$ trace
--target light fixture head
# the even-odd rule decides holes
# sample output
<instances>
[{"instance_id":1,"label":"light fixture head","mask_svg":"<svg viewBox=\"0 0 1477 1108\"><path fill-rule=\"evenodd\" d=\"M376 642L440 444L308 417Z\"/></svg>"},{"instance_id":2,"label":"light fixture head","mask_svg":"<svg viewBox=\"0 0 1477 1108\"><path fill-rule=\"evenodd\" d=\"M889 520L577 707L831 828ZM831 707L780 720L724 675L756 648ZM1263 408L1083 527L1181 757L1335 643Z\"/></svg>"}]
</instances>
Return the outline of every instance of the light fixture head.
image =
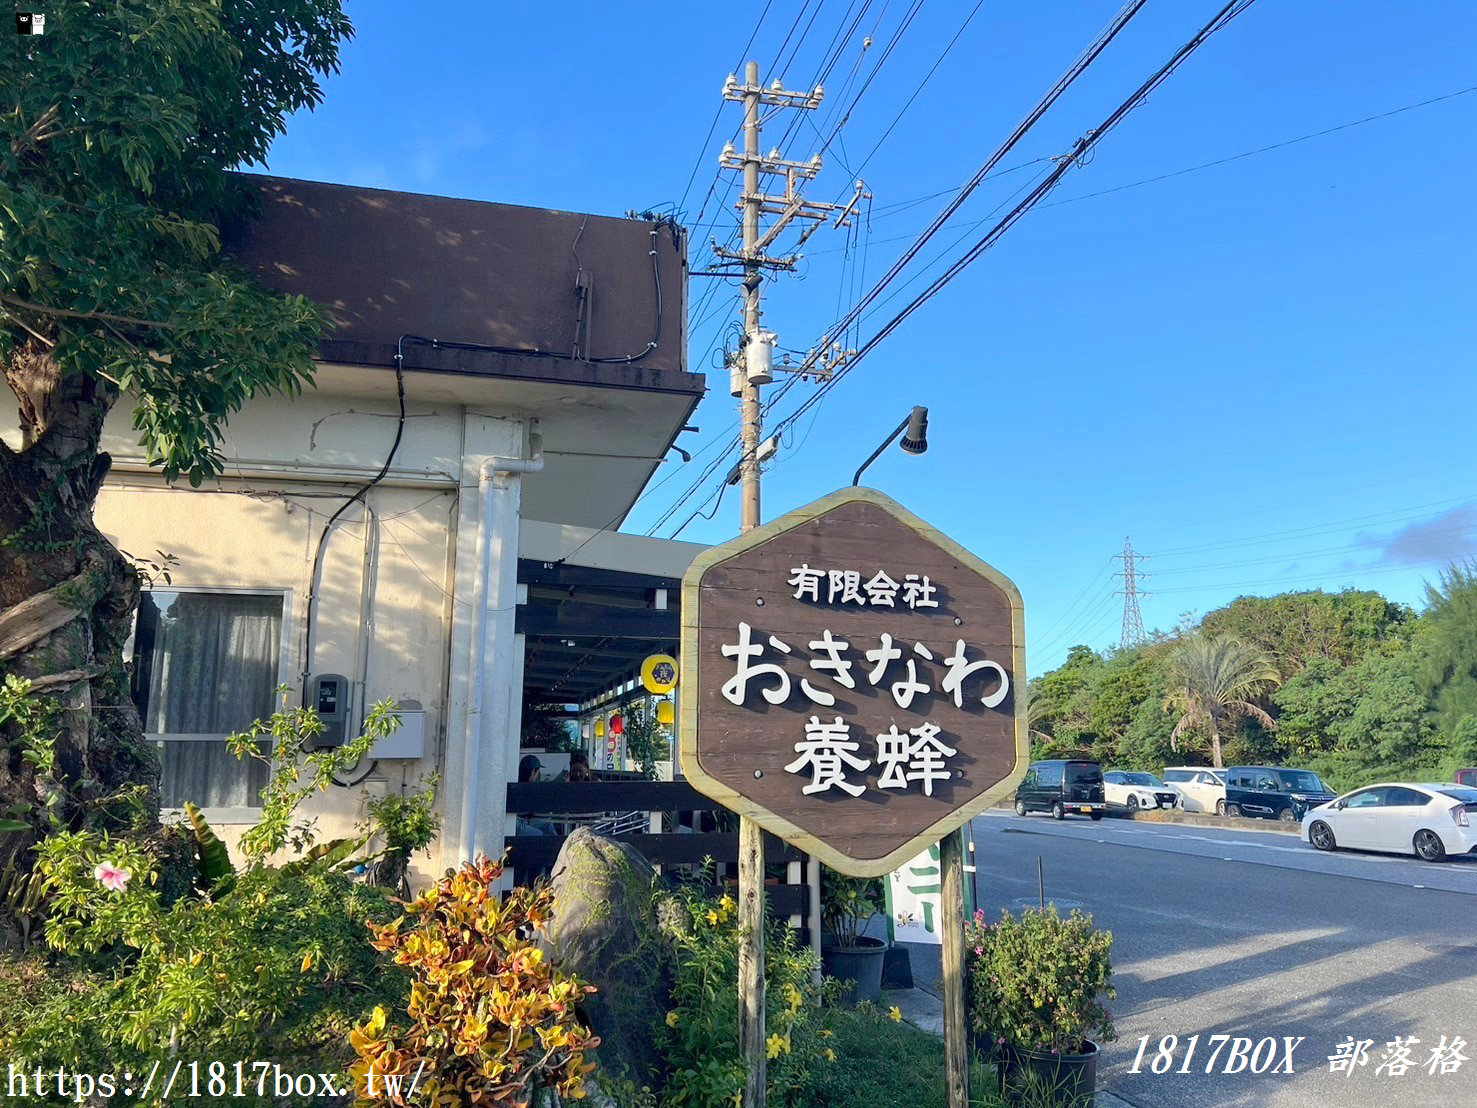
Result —
<instances>
[{"instance_id":1,"label":"light fixture head","mask_svg":"<svg viewBox=\"0 0 1477 1108\"><path fill-rule=\"evenodd\" d=\"M924 453L928 448L927 440L928 410L925 406L914 406L908 419L906 428L900 441L900 445L905 452L916 455Z\"/></svg>"}]
</instances>

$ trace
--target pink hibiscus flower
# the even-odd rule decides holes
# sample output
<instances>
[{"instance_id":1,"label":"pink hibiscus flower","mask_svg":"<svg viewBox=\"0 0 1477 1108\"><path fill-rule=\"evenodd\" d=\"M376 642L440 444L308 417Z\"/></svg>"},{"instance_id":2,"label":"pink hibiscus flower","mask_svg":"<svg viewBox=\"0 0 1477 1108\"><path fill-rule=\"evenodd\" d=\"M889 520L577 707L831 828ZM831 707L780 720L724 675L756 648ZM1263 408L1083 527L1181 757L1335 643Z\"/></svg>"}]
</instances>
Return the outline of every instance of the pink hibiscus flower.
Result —
<instances>
[{"instance_id":1,"label":"pink hibiscus flower","mask_svg":"<svg viewBox=\"0 0 1477 1108\"><path fill-rule=\"evenodd\" d=\"M117 892L121 892L125 890L132 876L131 870L116 866L108 862L102 862L95 867L94 874L95 879L106 889Z\"/></svg>"}]
</instances>

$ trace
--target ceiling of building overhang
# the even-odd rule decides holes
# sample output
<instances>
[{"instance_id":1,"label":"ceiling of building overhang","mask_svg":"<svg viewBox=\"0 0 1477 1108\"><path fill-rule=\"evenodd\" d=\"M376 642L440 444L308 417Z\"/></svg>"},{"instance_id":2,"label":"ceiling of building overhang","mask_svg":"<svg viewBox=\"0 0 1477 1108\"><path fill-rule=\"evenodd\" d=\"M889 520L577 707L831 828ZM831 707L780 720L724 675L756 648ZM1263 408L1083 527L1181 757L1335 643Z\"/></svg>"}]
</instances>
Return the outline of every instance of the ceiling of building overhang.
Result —
<instances>
[{"instance_id":1,"label":"ceiling of building overhang","mask_svg":"<svg viewBox=\"0 0 1477 1108\"><path fill-rule=\"evenodd\" d=\"M689 392L664 392L444 373L406 372L406 394L417 404L461 405L489 415L539 419L544 437L545 468L523 479L522 514L527 518L600 529L618 525L649 479L682 461L669 447L691 415L699 397ZM319 392L394 401L394 373L387 369L322 364L315 374Z\"/></svg>"}]
</instances>

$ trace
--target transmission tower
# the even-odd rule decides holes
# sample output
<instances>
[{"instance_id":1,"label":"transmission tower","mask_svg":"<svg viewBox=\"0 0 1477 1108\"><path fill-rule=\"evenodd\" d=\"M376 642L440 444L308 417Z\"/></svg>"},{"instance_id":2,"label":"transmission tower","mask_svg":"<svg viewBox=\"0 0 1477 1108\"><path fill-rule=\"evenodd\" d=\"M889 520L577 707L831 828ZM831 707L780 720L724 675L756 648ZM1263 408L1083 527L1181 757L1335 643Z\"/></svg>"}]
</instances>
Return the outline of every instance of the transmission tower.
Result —
<instances>
[{"instance_id":1,"label":"transmission tower","mask_svg":"<svg viewBox=\"0 0 1477 1108\"><path fill-rule=\"evenodd\" d=\"M1146 594L1141 591L1138 584L1140 578L1145 575L1138 569L1138 563L1145 557L1135 552L1130 538L1126 536L1123 552L1116 556L1122 560L1123 568L1118 574L1123 580L1122 594L1124 598L1123 618L1120 647L1125 649L1143 642L1146 636L1140 605L1140 598Z\"/></svg>"}]
</instances>

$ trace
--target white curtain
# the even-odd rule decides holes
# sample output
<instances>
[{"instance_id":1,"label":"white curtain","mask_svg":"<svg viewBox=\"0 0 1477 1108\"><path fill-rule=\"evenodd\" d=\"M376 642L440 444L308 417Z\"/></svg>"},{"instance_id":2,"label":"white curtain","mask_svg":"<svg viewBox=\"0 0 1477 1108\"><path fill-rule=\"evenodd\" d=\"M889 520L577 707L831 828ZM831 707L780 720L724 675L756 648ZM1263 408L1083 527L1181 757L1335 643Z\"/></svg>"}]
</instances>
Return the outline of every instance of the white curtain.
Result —
<instances>
[{"instance_id":1,"label":"white curtain","mask_svg":"<svg viewBox=\"0 0 1477 1108\"><path fill-rule=\"evenodd\" d=\"M166 807L181 807L187 799L202 807L254 807L266 782L266 768L256 761L238 762L219 739L169 740L169 735L224 736L271 714L279 671L282 599L269 595L154 592L141 607L138 637L139 674L145 732L163 737L162 803Z\"/></svg>"}]
</instances>

